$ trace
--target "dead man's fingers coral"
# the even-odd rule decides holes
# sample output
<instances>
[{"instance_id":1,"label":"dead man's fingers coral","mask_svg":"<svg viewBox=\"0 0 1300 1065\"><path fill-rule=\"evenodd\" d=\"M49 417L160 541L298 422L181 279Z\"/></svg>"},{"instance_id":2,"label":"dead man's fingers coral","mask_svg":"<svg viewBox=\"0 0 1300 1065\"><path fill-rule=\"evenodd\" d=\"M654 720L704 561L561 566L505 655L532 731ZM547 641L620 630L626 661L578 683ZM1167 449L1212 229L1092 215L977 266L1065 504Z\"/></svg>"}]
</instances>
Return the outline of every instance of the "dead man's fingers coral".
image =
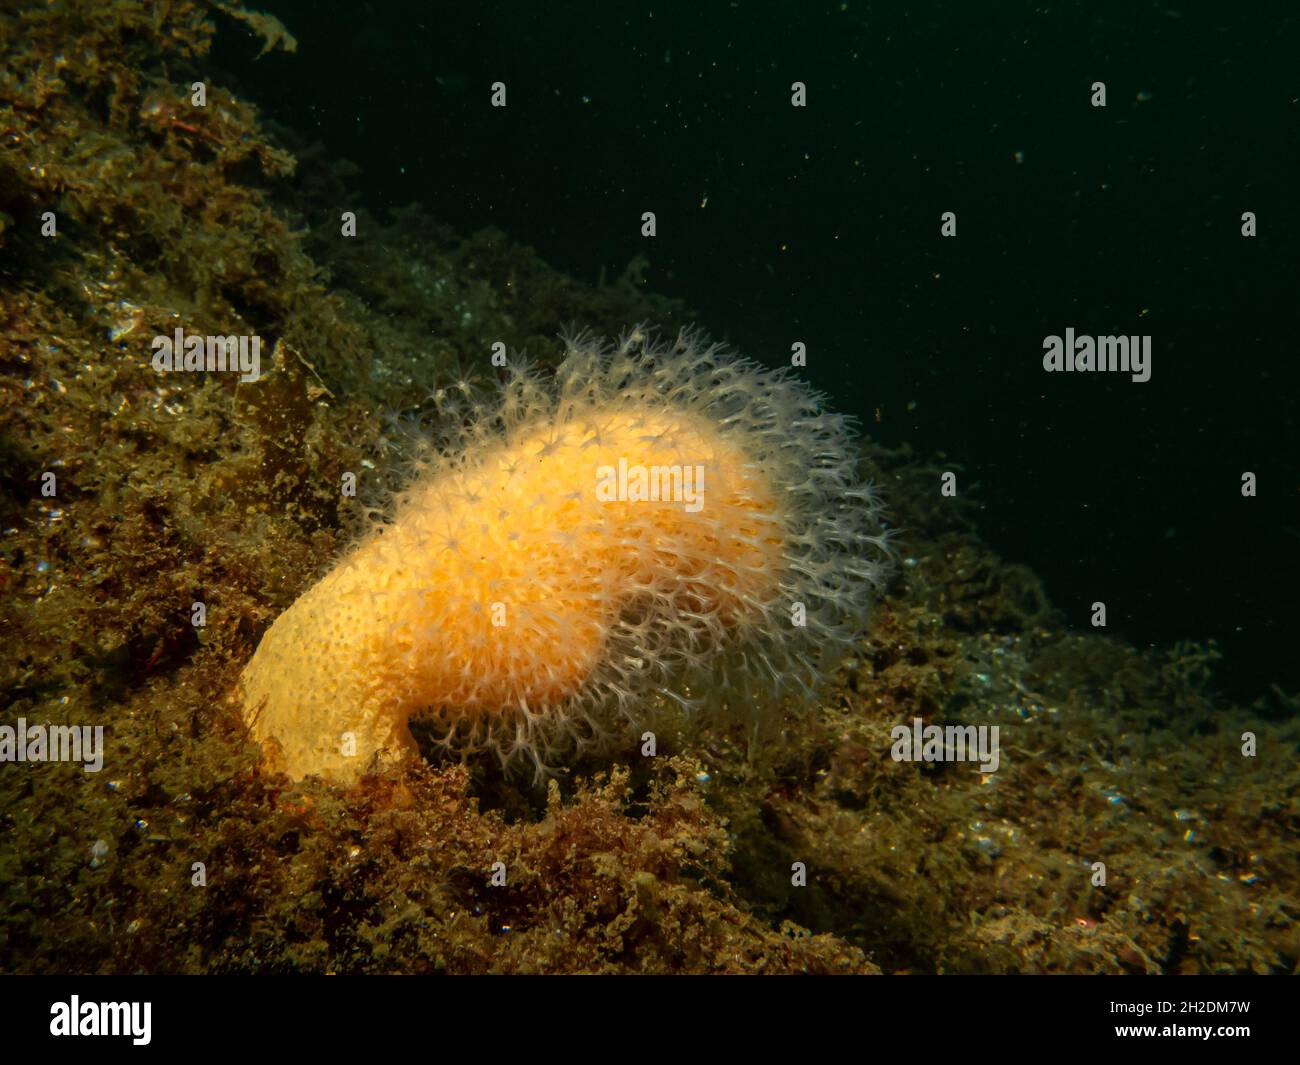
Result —
<instances>
[{"instance_id":1,"label":"dead man's fingers coral","mask_svg":"<svg viewBox=\"0 0 1300 1065\"><path fill-rule=\"evenodd\" d=\"M673 344L655 344L636 330L611 349L582 336L570 340L564 361L548 383L517 372L398 499L391 522L375 529L271 625L240 678L245 718L273 770L351 783L379 759L410 757L417 750L407 724L412 715L427 715L444 743L460 751L490 748L506 763L529 762L538 772L619 732L619 722L641 723L658 695L678 696L688 681L761 710L787 689L810 691L819 680L825 647L843 644L860 631L886 565L875 494L858 479L856 449L848 420L827 410L821 398L787 373L769 371L685 332Z\"/></svg>"}]
</instances>

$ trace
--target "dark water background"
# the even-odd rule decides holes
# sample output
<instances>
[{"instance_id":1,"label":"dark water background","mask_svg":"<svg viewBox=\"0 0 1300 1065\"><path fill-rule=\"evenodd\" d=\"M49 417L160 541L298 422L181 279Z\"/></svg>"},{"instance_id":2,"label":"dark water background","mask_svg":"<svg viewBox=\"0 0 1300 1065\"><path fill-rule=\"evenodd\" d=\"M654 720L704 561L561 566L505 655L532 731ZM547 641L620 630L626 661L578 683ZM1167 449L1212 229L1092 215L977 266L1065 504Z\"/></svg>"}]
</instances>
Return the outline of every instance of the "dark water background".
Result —
<instances>
[{"instance_id":1,"label":"dark water background","mask_svg":"<svg viewBox=\"0 0 1300 1065\"><path fill-rule=\"evenodd\" d=\"M378 213L416 200L464 234L492 224L580 279L614 276L638 253L649 257L648 288L687 299L708 329L764 363L783 362L796 338L809 346L808 376L883 441L946 454L965 469L958 486L982 501L981 532L1007 558L1029 564L1079 628L1095 599L1108 603L1110 628L1140 645L1214 637L1226 654L1216 683L1247 701L1274 683L1300 689L1294 620L1300 528L1296 409L1300 281L1300 10L1289 4L751 2L640 4L451 3L405 0L352 4L266 0L299 40L298 54L251 62L257 45L225 32L213 58L268 114L360 166L356 203ZM1045 375L1041 341L1070 327L1088 335L1151 333L1154 371L1145 385L1119 375ZM506 110L487 107L491 82L508 85ZM958 238L939 238L940 214L957 212ZM1244 470L1259 475L1259 499L1239 495ZM790 107L790 84L807 83L809 107ZM658 237L638 235L644 210L657 212ZM1259 237L1239 235L1244 210L1258 215ZM1108 107L1090 107L1090 85L1106 82Z\"/></svg>"}]
</instances>

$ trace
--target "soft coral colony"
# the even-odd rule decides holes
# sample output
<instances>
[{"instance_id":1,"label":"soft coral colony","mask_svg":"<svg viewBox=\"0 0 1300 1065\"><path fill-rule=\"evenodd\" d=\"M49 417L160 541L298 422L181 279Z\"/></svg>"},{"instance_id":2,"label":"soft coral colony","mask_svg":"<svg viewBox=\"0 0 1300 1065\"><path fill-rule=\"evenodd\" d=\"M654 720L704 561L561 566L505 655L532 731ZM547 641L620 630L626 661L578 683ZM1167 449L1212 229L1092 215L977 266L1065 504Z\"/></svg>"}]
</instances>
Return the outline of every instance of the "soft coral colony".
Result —
<instances>
[{"instance_id":1,"label":"soft coral colony","mask_svg":"<svg viewBox=\"0 0 1300 1065\"><path fill-rule=\"evenodd\" d=\"M539 773L646 720L655 701L666 697L707 708L729 701L761 715L789 692L814 692L828 651L859 634L886 567L886 539L875 494L857 475L857 453L848 418L826 410L822 398L785 371L769 371L689 332L663 344L634 329L614 347L574 336L553 379L516 369L488 402L467 397L456 441L438 451L399 498L391 522L378 526L270 627L240 678L245 717L270 766L297 779L311 774L352 782L378 760L409 758L416 750L407 722L417 713L431 720L442 743L456 751L492 750L508 765L529 764Z\"/></svg>"}]
</instances>

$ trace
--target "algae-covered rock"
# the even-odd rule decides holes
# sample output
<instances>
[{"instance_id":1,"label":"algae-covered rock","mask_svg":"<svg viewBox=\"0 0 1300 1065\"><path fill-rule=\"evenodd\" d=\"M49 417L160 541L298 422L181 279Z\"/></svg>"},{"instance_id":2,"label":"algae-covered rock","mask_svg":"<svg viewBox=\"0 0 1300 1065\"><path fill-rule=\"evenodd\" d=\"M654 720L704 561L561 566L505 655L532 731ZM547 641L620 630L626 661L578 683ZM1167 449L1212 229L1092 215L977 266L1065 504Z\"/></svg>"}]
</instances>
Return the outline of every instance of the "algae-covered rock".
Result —
<instances>
[{"instance_id":1,"label":"algae-covered rock","mask_svg":"<svg viewBox=\"0 0 1300 1065\"><path fill-rule=\"evenodd\" d=\"M827 689L789 705L765 732L664 706L651 755L639 734L607 756L576 761L540 788L485 759L451 760L417 728L420 756L343 787L271 774L243 721L235 682L269 625L342 555L450 426L449 390L494 382L491 345L528 352L540 374L559 362L558 332L575 322L607 336L645 319L671 334L691 318L681 304L645 293L637 261L613 284L583 285L495 230L461 237L415 206L382 221L359 207L360 235L346 244L338 223L348 172L267 124L205 61L214 33L257 32L269 65L297 43L281 23L240 9L178 0L164 5L81 3L5 8L0 105L0 744L62 726L103 728L102 770L74 761L0 761L0 970L7 972L1291 972L1300 960L1300 774L1293 698L1226 707L1208 687L1215 649L1190 644L1159 652L1068 630L1032 573L996 557L979 538L969 508L935 504L931 459L865 445L863 460L902 528L896 578ZM260 337L261 375L155 370L156 338L182 335ZM999 728L999 768L892 757L897 728ZM201 80L208 106L189 103Z\"/></svg>"}]
</instances>

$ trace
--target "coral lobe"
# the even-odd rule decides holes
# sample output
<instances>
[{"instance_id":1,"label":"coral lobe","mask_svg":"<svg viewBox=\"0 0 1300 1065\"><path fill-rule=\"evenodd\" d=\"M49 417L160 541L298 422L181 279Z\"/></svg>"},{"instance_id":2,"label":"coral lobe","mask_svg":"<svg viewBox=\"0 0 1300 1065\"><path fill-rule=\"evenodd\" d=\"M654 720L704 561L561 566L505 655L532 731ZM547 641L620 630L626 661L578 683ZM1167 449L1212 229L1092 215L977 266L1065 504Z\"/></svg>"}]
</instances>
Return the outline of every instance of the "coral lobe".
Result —
<instances>
[{"instance_id":1,"label":"coral lobe","mask_svg":"<svg viewBox=\"0 0 1300 1065\"><path fill-rule=\"evenodd\" d=\"M685 677L705 671L719 691L754 692L816 682L818 649L855 631L883 570L875 498L858 480L847 422L824 411L818 397L789 377L761 369L689 334L658 347L635 330L613 351L577 336L549 387L518 371L510 377L496 405L475 408L457 446L449 447L401 497L392 523L375 531L273 624L242 677L246 715L272 766L295 776L353 780L376 755L404 757L414 748L405 722L417 712L434 718L447 745L461 750L492 749L506 762L528 761L538 770L612 734L619 720L641 721L655 692L678 697ZM652 474L656 497L609 498L597 490L603 472L630 467Z\"/></svg>"}]
</instances>

